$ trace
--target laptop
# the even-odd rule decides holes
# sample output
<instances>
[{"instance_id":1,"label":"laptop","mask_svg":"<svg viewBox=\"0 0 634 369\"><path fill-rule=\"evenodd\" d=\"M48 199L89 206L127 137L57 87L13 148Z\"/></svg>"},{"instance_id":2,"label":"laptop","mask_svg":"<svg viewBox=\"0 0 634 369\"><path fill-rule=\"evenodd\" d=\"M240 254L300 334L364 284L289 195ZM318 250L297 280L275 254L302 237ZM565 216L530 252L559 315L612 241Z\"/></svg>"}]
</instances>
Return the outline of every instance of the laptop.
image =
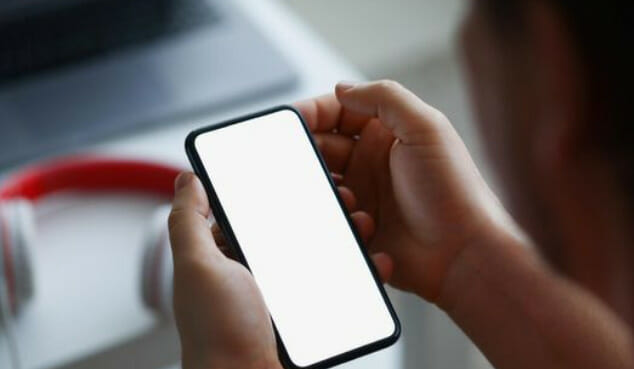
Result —
<instances>
[{"instance_id":1,"label":"laptop","mask_svg":"<svg viewBox=\"0 0 634 369\"><path fill-rule=\"evenodd\" d=\"M2 0L0 7L0 127L0 168L43 156L62 152L105 138L147 128L155 124L173 122L185 116L212 111L228 105L290 88L297 79L291 67L269 42L239 12L228 0Z\"/></svg>"}]
</instances>

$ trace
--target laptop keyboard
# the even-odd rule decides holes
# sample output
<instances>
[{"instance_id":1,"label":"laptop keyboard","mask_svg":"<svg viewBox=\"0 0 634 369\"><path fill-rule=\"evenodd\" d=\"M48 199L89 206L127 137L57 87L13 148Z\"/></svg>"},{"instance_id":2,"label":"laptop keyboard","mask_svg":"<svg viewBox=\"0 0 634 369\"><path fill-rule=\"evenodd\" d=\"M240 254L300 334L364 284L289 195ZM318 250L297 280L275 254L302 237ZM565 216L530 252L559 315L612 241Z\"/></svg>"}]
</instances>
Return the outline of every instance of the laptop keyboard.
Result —
<instances>
[{"instance_id":1,"label":"laptop keyboard","mask_svg":"<svg viewBox=\"0 0 634 369\"><path fill-rule=\"evenodd\" d=\"M207 0L83 0L76 4L28 15L17 16L0 24L0 84L13 81L68 65L84 61L140 44L155 41L200 27L212 26L222 19L220 15Z\"/></svg>"}]
</instances>

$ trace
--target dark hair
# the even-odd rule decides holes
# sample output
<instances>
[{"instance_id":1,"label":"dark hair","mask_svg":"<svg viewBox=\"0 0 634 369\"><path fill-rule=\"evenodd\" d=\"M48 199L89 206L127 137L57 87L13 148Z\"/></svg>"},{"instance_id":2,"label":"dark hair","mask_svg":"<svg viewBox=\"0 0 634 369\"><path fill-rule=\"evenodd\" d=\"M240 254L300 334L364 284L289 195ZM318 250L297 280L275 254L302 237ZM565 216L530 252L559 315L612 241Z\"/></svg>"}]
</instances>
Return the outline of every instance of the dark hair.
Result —
<instances>
[{"instance_id":1,"label":"dark hair","mask_svg":"<svg viewBox=\"0 0 634 369\"><path fill-rule=\"evenodd\" d=\"M606 158L614 163L624 184L634 200L634 32L634 0L604 0L600 1L580 0L541 0L553 6L559 12L575 39L577 49L583 59L589 82L590 96L597 104L593 125L587 128L593 131ZM502 27L505 35L521 33L522 15L522 8L532 0L483 0L496 26Z\"/></svg>"}]
</instances>

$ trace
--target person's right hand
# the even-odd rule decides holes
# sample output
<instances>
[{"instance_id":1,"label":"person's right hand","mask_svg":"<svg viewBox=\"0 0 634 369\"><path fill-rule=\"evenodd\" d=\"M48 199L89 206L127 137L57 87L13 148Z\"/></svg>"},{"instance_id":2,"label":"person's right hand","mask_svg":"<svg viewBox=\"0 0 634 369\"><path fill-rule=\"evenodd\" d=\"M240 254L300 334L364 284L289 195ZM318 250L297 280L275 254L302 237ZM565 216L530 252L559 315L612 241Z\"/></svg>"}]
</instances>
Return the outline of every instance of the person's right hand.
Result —
<instances>
[{"instance_id":1,"label":"person's right hand","mask_svg":"<svg viewBox=\"0 0 634 369\"><path fill-rule=\"evenodd\" d=\"M357 208L370 214L376 225L375 234L369 245L370 251L387 253L394 260L394 270L390 283L400 288L414 292L432 301L439 297L444 279L460 252L475 240L492 237L501 232L513 233L514 229L506 213L481 177L466 148L446 117L397 83L390 81L354 84L339 83L335 95L327 95L296 104L314 135L317 143L331 171L341 177L342 185L352 190L357 200Z\"/></svg>"}]
</instances>

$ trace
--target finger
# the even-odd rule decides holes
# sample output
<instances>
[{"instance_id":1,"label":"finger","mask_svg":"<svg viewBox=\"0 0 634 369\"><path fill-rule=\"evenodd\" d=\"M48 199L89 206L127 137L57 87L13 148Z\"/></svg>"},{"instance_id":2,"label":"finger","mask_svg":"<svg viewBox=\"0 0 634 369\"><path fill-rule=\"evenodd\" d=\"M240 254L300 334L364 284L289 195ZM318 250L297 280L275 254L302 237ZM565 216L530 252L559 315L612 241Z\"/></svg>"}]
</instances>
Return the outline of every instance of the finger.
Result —
<instances>
[{"instance_id":1,"label":"finger","mask_svg":"<svg viewBox=\"0 0 634 369\"><path fill-rule=\"evenodd\" d=\"M336 131L344 135L351 136L358 135L366 124L368 120L366 115L343 108L337 98L334 94L328 94L319 97L298 102L294 104L301 114L306 122L311 132L316 133L332 132Z\"/></svg>"},{"instance_id":2,"label":"finger","mask_svg":"<svg viewBox=\"0 0 634 369\"><path fill-rule=\"evenodd\" d=\"M354 212L356 209L357 204L355 195L354 194L349 188L342 186L338 186L339 195L344 203L348 212Z\"/></svg>"},{"instance_id":3,"label":"finger","mask_svg":"<svg viewBox=\"0 0 634 369\"><path fill-rule=\"evenodd\" d=\"M294 104L303 117L311 132L331 132L338 126L341 110L341 105L333 94L329 94L298 102Z\"/></svg>"},{"instance_id":4,"label":"finger","mask_svg":"<svg viewBox=\"0 0 634 369\"><path fill-rule=\"evenodd\" d=\"M388 254L384 253L374 253L371 257L377 271L382 282L385 283L389 282L393 273L394 267L393 260Z\"/></svg>"},{"instance_id":5,"label":"finger","mask_svg":"<svg viewBox=\"0 0 634 369\"><path fill-rule=\"evenodd\" d=\"M319 133L314 136L315 141L330 171L341 173L345 172L347 166L356 141L349 137L333 133Z\"/></svg>"},{"instance_id":6,"label":"finger","mask_svg":"<svg viewBox=\"0 0 634 369\"><path fill-rule=\"evenodd\" d=\"M437 110L420 100L417 96L394 81L379 81L368 83L357 84L339 83L336 88L336 95L342 106L346 109L372 117L377 118L403 143L414 143L427 135L437 133L436 127L440 124L448 124L447 119Z\"/></svg>"},{"instance_id":7,"label":"finger","mask_svg":"<svg viewBox=\"0 0 634 369\"><path fill-rule=\"evenodd\" d=\"M219 248L222 247L226 246L226 240L223 233L217 223L214 222L211 227L211 229L212 235L216 244Z\"/></svg>"},{"instance_id":8,"label":"finger","mask_svg":"<svg viewBox=\"0 0 634 369\"><path fill-rule=\"evenodd\" d=\"M366 245L370 241L375 232L376 228L375 223L372 217L367 213L362 211L358 211L351 214L351 218L356 228L358 235Z\"/></svg>"},{"instance_id":9,"label":"finger","mask_svg":"<svg viewBox=\"0 0 634 369\"><path fill-rule=\"evenodd\" d=\"M233 248L229 246L229 245L226 241L224 234L220 228L217 223L214 222L211 227L211 231L214 239L219 249L226 257L231 259L237 261L237 256Z\"/></svg>"},{"instance_id":10,"label":"finger","mask_svg":"<svg viewBox=\"0 0 634 369\"><path fill-rule=\"evenodd\" d=\"M343 175L333 172L330 173L332 179L335 184L336 185L340 185L342 184L344 179Z\"/></svg>"},{"instance_id":11,"label":"finger","mask_svg":"<svg viewBox=\"0 0 634 369\"><path fill-rule=\"evenodd\" d=\"M193 173L188 172L179 174L175 182L175 195L171 212L168 220L170 240L175 263L180 260L194 260L204 258L214 258L222 255L216 246L210 230L207 218L210 212L209 204L204 190L201 183Z\"/></svg>"},{"instance_id":12,"label":"finger","mask_svg":"<svg viewBox=\"0 0 634 369\"><path fill-rule=\"evenodd\" d=\"M226 257L235 261L238 261L236 254L232 248L227 245L221 245L223 246L219 246L219 249L225 256Z\"/></svg>"}]
</instances>

